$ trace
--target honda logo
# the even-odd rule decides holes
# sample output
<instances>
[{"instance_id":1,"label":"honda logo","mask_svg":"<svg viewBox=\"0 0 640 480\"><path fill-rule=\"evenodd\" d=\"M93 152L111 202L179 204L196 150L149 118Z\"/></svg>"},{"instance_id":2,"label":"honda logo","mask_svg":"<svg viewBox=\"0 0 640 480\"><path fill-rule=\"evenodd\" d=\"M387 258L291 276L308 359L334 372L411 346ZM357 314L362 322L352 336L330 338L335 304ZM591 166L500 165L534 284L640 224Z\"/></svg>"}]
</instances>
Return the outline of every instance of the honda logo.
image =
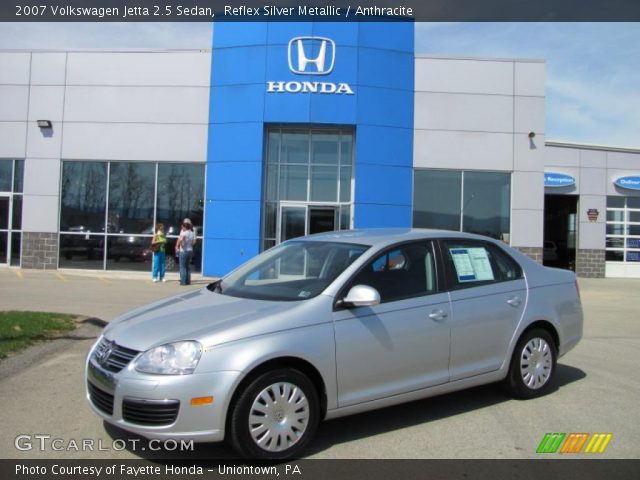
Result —
<instances>
[{"instance_id":1,"label":"honda logo","mask_svg":"<svg viewBox=\"0 0 640 480\"><path fill-rule=\"evenodd\" d=\"M295 74L314 75L327 75L333 70L334 66L336 49L334 41L328 38L322 37L296 37L290 40L288 47L288 61L290 70Z\"/></svg>"}]
</instances>

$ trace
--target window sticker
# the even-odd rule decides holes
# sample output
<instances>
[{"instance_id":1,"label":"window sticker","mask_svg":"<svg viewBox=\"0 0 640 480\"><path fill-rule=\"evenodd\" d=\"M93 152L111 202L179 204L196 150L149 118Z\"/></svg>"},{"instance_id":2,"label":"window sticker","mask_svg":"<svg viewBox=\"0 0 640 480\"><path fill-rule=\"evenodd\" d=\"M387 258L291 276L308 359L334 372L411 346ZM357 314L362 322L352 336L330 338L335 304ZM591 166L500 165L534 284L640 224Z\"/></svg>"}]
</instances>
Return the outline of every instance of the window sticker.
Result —
<instances>
[{"instance_id":1,"label":"window sticker","mask_svg":"<svg viewBox=\"0 0 640 480\"><path fill-rule=\"evenodd\" d=\"M468 250L470 259L472 264L478 281L490 281L494 280L493 271L488 257L488 253L485 248L479 247L481 248L469 248Z\"/></svg>"},{"instance_id":2,"label":"window sticker","mask_svg":"<svg viewBox=\"0 0 640 480\"><path fill-rule=\"evenodd\" d=\"M483 247L477 248L451 248L450 251L454 264L459 283L479 281L486 281L495 280L487 252Z\"/></svg>"}]
</instances>

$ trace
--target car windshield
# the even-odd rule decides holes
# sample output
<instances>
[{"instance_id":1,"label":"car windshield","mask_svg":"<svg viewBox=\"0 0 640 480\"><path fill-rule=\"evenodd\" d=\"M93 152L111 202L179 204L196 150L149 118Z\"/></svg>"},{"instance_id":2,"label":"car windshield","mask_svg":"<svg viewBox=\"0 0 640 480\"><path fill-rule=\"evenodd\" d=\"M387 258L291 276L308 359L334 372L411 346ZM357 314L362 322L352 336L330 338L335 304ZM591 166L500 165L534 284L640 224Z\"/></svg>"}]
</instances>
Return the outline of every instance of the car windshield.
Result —
<instances>
[{"instance_id":1,"label":"car windshield","mask_svg":"<svg viewBox=\"0 0 640 480\"><path fill-rule=\"evenodd\" d=\"M217 291L225 295L255 299L287 301L305 300L317 296L328 286L356 259L370 247L363 245L333 242L307 241L292 241L277 246L256 257L222 280L217 286Z\"/></svg>"}]
</instances>

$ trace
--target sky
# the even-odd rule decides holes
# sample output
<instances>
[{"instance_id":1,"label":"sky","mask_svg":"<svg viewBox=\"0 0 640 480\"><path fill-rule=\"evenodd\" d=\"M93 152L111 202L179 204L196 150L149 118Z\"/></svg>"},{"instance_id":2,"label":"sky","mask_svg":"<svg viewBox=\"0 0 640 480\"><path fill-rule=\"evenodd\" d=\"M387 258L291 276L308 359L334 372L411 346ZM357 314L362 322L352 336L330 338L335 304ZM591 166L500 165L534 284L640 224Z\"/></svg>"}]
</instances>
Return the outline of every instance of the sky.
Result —
<instances>
[{"instance_id":1,"label":"sky","mask_svg":"<svg viewBox=\"0 0 640 480\"><path fill-rule=\"evenodd\" d=\"M487 23L416 23L416 53L470 57L542 59L546 61L546 140L634 148L640 148L640 23ZM3 23L0 29L0 49L126 49L149 48L172 49L211 49L212 24L205 23Z\"/></svg>"}]
</instances>

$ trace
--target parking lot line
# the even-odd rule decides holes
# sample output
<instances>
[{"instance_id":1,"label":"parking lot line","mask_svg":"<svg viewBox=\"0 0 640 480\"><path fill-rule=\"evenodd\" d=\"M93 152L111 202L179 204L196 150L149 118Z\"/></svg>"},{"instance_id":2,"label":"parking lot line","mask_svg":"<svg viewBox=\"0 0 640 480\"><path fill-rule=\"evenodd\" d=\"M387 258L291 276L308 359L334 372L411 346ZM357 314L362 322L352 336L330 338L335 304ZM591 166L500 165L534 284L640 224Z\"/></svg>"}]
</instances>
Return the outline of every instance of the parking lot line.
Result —
<instances>
[{"instance_id":1,"label":"parking lot line","mask_svg":"<svg viewBox=\"0 0 640 480\"><path fill-rule=\"evenodd\" d=\"M59 279L65 282L68 282L68 278L67 280L63 275L59 273L55 273L55 276Z\"/></svg>"},{"instance_id":2,"label":"parking lot line","mask_svg":"<svg viewBox=\"0 0 640 480\"><path fill-rule=\"evenodd\" d=\"M113 282L104 277L98 277L100 281L104 282L105 283L109 283L107 284L113 283Z\"/></svg>"},{"instance_id":3,"label":"parking lot line","mask_svg":"<svg viewBox=\"0 0 640 480\"><path fill-rule=\"evenodd\" d=\"M18 278L20 278L20 280L24 280L24 276L22 272L23 271L17 270L15 271L17 272L15 272Z\"/></svg>"}]
</instances>

